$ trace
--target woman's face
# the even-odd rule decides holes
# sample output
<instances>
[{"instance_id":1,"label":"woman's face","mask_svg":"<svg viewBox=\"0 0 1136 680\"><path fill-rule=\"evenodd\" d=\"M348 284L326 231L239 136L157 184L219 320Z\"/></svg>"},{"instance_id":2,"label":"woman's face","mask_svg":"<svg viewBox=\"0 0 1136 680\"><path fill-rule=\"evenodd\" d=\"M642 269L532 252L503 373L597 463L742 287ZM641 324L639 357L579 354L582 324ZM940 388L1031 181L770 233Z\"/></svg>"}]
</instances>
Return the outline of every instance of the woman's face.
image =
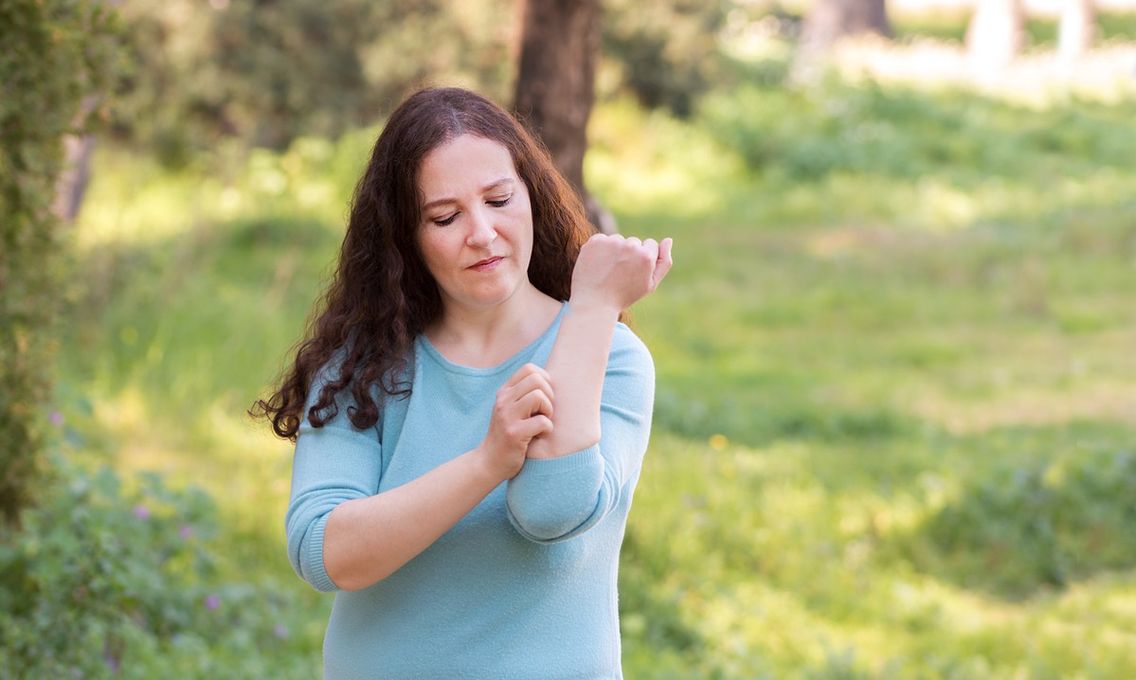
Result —
<instances>
[{"instance_id":1,"label":"woman's face","mask_svg":"<svg viewBox=\"0 0 1136 680\"><path fill-rule=\"evenodd\" d=\"M533 245L532 212L526 185L517 174L509 151L498 142L466 134L433 149L423 160L417 177L422 219L417 230L419 248L426 265L439 287L444 304L448 309L455 305L471 309L486 309L502 304L529 281L527 273Z\"/></svg>"}]
</instances>

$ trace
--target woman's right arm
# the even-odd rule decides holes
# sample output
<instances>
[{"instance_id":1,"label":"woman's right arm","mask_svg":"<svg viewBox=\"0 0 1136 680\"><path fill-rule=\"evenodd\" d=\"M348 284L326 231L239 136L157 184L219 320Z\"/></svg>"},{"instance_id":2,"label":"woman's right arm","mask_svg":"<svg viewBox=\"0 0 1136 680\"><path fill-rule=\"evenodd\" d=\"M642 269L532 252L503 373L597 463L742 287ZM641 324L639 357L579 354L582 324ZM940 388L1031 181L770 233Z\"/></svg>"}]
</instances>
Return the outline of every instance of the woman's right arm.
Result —
<instances>
[{"instance_id":1,"label":"woman's right arm","mask_svg":"<svg viewBox=\"0 0 1136 680\"><path fill-rule=\"evenodd\" d=\"M363 589L389 576L438 539L502 482L514 476L523 464L528 444L534 437L551 431L552 393L546 371L530 363L516 372L498 392L487 435L479 446L399 487L376 494L381 468L380 444L374 433L355 430L346 417L347 404L341 402L339 415L319 429L302 424L294 461L292 497L286 520L290 558L298 574L320 591Z\"/></svg>"}]
</instances>

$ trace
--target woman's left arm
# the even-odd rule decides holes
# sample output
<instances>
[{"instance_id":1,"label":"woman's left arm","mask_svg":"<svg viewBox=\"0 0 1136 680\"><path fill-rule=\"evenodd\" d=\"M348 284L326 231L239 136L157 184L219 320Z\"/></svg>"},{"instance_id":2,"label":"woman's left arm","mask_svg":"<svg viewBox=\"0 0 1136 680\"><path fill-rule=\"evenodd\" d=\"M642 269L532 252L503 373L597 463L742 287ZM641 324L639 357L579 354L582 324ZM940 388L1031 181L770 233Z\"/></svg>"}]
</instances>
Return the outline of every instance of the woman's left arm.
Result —
<instances>
[{"instance_id":1,"label":"woman's left arm","mask_svg":"<svg viewBox=\"0 0 1136 680\"><path fill-rule=\"evenodd\" d=\"M593 237L582 249L573 276L571 299L546 366L556 395L552 432L531 442L525 465L508 486L507 500L510 518L519 532L533 540L545 542L564 540L591 527L617 505L629 482L636 479L649 435L654 389L654 368L648 350L629 329L617 323L619 312L655 290L672 265L670 238L657 245L654 241L603 235Z\"/></svg>"}]
</instances>

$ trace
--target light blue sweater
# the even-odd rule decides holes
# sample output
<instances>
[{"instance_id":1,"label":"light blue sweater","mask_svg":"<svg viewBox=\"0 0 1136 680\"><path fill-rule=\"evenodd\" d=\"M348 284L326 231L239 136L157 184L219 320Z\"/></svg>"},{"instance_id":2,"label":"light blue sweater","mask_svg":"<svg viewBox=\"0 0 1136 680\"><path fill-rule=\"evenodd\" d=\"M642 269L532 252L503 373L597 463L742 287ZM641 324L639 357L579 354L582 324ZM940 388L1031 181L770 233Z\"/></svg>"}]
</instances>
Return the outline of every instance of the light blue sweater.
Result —
<instances>
[{"instance_id":1,"label":"light blue sweater","mask_svg":"<svg viewBox=\"0 0 1136 680\"><path fill-rule=\"evenodd\" d=\"M619 551L649 434L654 391L654 367L647 349L626 325L617 324L602 391L600 444L560 458L527 461L518 476L499 486L440 539L385 580L359 592L338 591L324 641L325 678L490 678L494 679L621 678L617 585ZM339 503L393 489L477 446L486 434L497 389L525 362L545 365L561 321L571 310L566 304L550 328L539 339L494 368L473 368L450 363L422 336L414 344L412 396L386 401L377 426L360 432L348 421L349 392L338 395L339 415L320 429L302 422L295 450L291 498L285 521L289 556L296 573L321 592L337 590L322 562L324 531L328 515ZM321 372L310 391L309 407L327 375Z\"/></svg>"}]
</instances>

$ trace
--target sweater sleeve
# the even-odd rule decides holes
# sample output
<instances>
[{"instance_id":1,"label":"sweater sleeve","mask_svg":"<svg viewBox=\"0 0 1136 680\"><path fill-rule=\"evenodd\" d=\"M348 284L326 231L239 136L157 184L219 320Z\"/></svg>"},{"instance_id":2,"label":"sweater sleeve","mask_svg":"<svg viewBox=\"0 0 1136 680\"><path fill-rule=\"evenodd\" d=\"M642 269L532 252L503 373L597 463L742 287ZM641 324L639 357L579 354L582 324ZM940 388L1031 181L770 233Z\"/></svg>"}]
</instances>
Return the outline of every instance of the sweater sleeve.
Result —
<instances>
[{"instance_id":1,"label":"sweater sleeve","mask_svg":"<svg viewBox=\"0 0 1136 680\"><path fill-rule=\"evenodd\" d=\"M518 474L508 482L506 500L509 520L520 534L537 543L555 543L579 535L597 524L633 492L648 443L655 387L654 365L646 347L624 324L617 324L605 374L600 406L601 438L597 445L557 458L527 460Z\"/></svg>"},{"instance_id":2,"label":"sweater sleeve","mask_svg":"<svg viewBox=\"0 0 1136 680\"><path fill-rule=\"evenodd\" d=\"M308 422L307 412L318 398L319 390L327 381L328 372L326 367L318 372L312 384L298 433L293 462L291 494L285 520L288 556L293 568L302 579L321 592L330 592L338 589L327 574L323 556L324 534L327 519L332 510L345 501L377 494L381 472L380 425L364 430L355 429L348 417L348 408L356 403L348 391L342 392L336 397L338 413L322 427L316 428Z\"/></svg>"}]
</instances>

